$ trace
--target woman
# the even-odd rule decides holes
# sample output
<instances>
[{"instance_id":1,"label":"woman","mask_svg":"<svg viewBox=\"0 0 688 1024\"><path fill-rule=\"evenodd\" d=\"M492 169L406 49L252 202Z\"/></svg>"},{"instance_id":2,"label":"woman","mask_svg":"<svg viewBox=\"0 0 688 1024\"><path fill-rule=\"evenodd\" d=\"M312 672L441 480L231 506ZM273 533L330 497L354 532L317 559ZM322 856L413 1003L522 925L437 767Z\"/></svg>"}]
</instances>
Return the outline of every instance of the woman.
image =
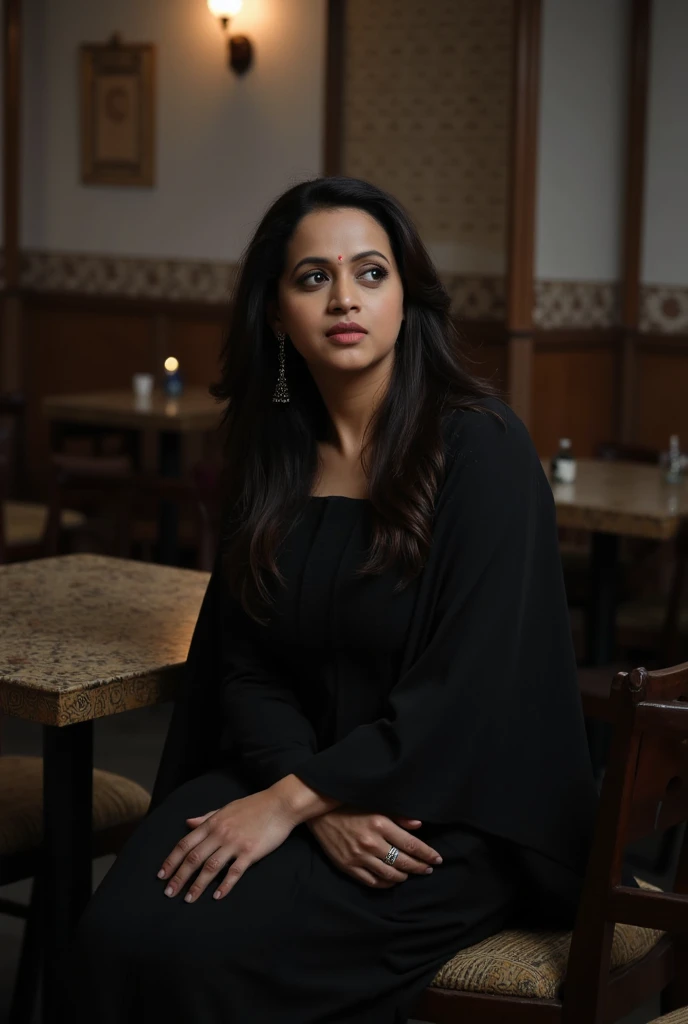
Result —
<instances>
[{"instance_id":1,"label":"woman","mask_svg":"<svg viewBox=\"0 0 688 1024\"><path fill-rule=\"evenodd\" d=\"M580 707L551 492L527 432L513 412L463 366L449 312L449 298L408 216L392 197L362 180L335 177L303 182L283 194L266 213L243 259L216 397L226 401L226 513L222 544L190 648L185 690L176 705L148 814L91 900L72 951L80 970L69 982L78 1019L109 1024L157 1019L204 1024L382 1024L405 1020L417 996L451 955L518 920L553 926L571 924L591 834L595 796Z\"/></svg>"}]
</instances>

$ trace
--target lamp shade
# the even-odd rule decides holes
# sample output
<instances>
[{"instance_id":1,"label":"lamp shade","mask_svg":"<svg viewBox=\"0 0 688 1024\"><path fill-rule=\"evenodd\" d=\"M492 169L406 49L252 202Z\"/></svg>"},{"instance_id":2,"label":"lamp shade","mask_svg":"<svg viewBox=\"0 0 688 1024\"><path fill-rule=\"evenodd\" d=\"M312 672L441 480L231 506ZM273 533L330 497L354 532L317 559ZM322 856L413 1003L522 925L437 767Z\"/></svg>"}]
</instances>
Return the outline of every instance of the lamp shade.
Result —
<instances>
[{"instance_id":1,"label":"lamp shade","mask_svg":"<svg viewBox=\"0 0 688 1024\"><path fill-rule=\"evenodd\" d=\"M208 7L212 14L220 18L228 18L238 14L242 7L243 0L207 0Z\"/></svg>"}]
</instances>

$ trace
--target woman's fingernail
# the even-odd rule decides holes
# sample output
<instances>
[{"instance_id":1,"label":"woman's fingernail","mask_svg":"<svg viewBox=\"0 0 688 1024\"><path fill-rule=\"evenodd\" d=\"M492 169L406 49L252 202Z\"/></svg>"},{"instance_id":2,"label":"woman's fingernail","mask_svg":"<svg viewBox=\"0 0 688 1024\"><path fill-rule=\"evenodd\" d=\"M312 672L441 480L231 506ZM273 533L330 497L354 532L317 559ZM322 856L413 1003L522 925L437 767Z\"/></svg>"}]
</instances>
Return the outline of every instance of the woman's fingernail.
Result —
<instances>
[{"instance_id":1,"label":"woman's fingernail","mask_svg":"<svg viewBox=\"0 0 688 1024\"><path fill-rule=\"evenodd\" d=\"M219 899L221 896L221 892L220 890L216 890L213 895L214 900L215 899Z\"/></svg>"},{"instance_id":2,"label":"woman's fingernail","mask_svg":"<svg viewBox=\"0 0 688 1024\"><path fill-rule=\"evenodd\" d=\"M428 867L425 872L427 874L433 873L433 869L432 867Z\"/></svg>"},{"instance_id":3,"label":"woman's fingernail","mask_svg":"<svg viewBox=\"0 0 688 1024\"><path fill-rule=\"evenodd\" d=\"M174 892L173 886L169 886L164 890L164 894L167 896L172 896Z\"/></svg>"},{"instance_id":4,"label":"woman's fingernail","mask_svg":"<svg viewBox=\"0 0 688 1024\"><path fill-rule=\"evenodd\" d=\"M437 856L434 860L435 863L438 864L442 863L442 859L441 856Z\"/></svg>"},{"instance_id":5,"label":"woman's fingernail","mask_svg":"<svg viewBox=\"0 0 688 1024\"><path fill-rule=\"evenodd\" d=\"M194 897L191 893L187 893L185 897L184 898L185 902L189 903L193 901Z\"/></svg>"},{"instance_id":6,"label":"woman's fingernail","mask_svg":"<svg viewBox=\"0 0 688 1024\"><path fill-rule=\"evenodd\" d=\"M160 879L165 877L165 870L163 869L161 869L158 873L157 877L160 878Z\"/></svg>"}]
</instances>

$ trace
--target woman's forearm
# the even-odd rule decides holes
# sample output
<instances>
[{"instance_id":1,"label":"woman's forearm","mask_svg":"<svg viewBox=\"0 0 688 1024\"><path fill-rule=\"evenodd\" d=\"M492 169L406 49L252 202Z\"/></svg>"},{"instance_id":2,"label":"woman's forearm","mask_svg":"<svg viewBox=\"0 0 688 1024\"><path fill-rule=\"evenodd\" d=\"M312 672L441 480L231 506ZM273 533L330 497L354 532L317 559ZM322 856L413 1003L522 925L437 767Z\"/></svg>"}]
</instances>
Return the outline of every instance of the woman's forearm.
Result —
<instances>
[{"instance_id":1,"label":"woman's forearm","mask_svg":"<svg viewBox=\"0 0 688 1024\"><path fill-rule=\"evenodd\" d=\"M281 779L271 787L281 798L292 812L298 823L302 823L319 816L341 805L342 801L325 796L307 786L304 782L294 774L289 774Z\"/></svg>"}]
</instances>

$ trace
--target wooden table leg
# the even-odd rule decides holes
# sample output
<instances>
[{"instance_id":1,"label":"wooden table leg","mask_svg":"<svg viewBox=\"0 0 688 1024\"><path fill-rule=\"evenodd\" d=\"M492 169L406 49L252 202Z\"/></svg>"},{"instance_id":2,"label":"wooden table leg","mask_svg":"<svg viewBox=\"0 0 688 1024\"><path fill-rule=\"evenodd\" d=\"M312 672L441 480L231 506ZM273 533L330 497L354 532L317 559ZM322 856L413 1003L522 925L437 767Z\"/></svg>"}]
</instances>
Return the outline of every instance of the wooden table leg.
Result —
<instances>
[{"instance_id":1,"label":"wooden table leg","mask_svg":"<svg viewBox=\"0 0 688 1024\"><path fill-rule=\"evenodd\" d=\"M590 597L586 615L586 653L588 665L607 665L613 663L615 655L616 611L617 603L618 535L606 533L592 533L590 576Z\"/></svg>"},{"instance_id":2,"label":"wooden table leg","mask_svg":"<svg viewBox=\"0 0 688 1024\"><path fill-rule=\"evenodd\" d=\"M61 1006L60 961L74 934L77 923L92 893L92 853L93 721L88 721L63 727L43 726L43 881L44 919L43 923L44 959L42 1014L43 1024L56 1024L66 1019Z\"/></svg>"}]
</instances>

